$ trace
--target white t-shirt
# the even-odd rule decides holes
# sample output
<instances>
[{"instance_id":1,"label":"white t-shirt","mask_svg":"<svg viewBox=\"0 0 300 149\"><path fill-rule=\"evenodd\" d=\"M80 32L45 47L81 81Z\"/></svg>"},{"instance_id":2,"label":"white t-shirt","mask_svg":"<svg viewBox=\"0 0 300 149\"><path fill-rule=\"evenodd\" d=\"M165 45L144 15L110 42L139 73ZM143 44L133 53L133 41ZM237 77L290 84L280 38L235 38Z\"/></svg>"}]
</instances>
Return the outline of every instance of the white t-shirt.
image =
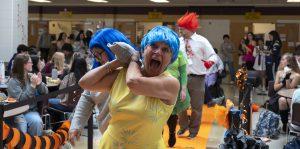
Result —
<instances>
[{"instance_id":1,"label":"white t-shirt","mask_svg":"<svg viewBox=\"0 0 300 149\"><path fill-rule=\"evenodd\" d=\"M183 37L180 38L180 48L187 57L188 67L188 74L203 75L204 75L210 72L205 68L204 64L205 63L200 60L211 61L213 61L216 65L218 59L216 54L212 46L206 38L196 33L194 33L188 41L192 51L192 55L187 53L186 50L186 46L185 41Z\"/></svg>"}]
</instances>

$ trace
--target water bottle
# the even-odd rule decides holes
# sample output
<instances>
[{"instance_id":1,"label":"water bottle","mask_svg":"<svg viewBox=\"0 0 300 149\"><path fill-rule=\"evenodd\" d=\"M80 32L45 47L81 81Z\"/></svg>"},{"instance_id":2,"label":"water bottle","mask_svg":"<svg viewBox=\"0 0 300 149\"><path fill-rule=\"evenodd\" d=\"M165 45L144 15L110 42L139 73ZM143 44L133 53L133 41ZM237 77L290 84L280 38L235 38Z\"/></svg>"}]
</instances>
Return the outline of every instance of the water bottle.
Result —
<instances>
[{"instance_id":1,"label":"water bottle","mask_svg":"<svg viewBox=\"0 0 300 149\"><path fill-rule=\"evenodd\" d=\"M56 67L55 66L52 70L51 75L52 79L57 79L58 77L58 71Z\"/></svg>"}]
</instances>

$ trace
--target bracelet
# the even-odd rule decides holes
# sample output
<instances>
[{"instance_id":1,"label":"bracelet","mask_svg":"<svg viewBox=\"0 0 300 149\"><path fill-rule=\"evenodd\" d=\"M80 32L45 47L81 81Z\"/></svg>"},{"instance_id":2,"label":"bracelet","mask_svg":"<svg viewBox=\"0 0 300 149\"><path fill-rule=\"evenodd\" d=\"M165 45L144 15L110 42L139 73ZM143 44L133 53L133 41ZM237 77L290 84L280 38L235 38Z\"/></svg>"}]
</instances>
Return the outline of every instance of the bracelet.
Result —
<instances>
[{"instance_id":1,"label":"bracelet","mask_svg":"<svg viewBox=\"0 0 300 149\"><path fill-rule=\"evenodd\" d=\"M132 59L131 62L134 62L138 64L140 68L142 65L142 63L138 60L136 60Z\"/></svg>"},{"instance_id":2,"label":"bracelet","mask_svg":"<svg viewBox=\"0 0 300 149\"><path fill-rule=\"evenodd\" d=\"M110 62L107 62L105 65L106 69L108 73L111 73L112 71L110 64Z\"/></svg>"}]
</instances>

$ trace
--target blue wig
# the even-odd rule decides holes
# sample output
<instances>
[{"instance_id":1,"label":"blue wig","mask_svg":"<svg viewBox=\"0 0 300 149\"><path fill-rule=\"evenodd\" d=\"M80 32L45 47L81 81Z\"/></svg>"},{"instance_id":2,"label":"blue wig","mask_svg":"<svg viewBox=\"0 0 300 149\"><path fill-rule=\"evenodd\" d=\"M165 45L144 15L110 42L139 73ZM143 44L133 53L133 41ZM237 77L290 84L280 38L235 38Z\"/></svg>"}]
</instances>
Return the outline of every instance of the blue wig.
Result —
<instances>
[{"instance_id":1,"label":"blue wig","mask_svg":"<svg viewBox=\"0 0 300 149\"><path fill-rule=\"evenodd\" d=\"M141 53L143 53L146 46L152 44L156 42L164 42L171 48L172 54L171 63L172 63L177 59L179 50L179 44L180 44L178 36L176 33L167 27L165 26L157 26L155 27L145 35L144 35L143 39L141 43Z\"/></svg>"},{"instance_id":2,"label":"blue wig","mask_svg":"<svg viewBox=\"0 0 300 149\"><path fill-rule=\"evenodd\" d=\"M115 42L124 42L130 45L135 49L137 49L126 37L126 36L119 31L111 28L103 28L105 29L98 30L93 36L89 44L89 48L92 53L93 53L92 50L95 46L96 47L103 49L106 53L108 57L108 60L111 61L115 59L115 55L114 54L107 46L108 43L112 44ZM93 65L93 69L99 66L101 66L101 63L94 59ZM94 56L95 58L95 55Z\"/></svg>"}]
</instances>

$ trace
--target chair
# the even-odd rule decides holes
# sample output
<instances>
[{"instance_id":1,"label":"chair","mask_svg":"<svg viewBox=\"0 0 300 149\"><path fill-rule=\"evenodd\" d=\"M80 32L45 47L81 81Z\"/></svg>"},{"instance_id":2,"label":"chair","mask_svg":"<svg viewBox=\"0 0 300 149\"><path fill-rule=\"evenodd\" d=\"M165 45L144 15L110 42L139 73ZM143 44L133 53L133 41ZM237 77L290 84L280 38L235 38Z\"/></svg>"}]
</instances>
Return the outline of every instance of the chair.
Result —
<instances>
[{"instance_id":1,"label":"chair","mask_svg":"<svg viewBox=\"0 0 300 149\"><path fill-rule=\"evenodd\" d=\"M290 140L290 137L293 132L295 134L298 135L300 134L300 114L299 116L300 110L300 103L293 103L292 107L291 122L289 123L288 124L287 142L291 141Z\"/></svg>"},{"instance_id":2,"label":"chair","mask_svg":"<svg viewBox=\"0 0 300 149\"><path fill-rule=\"evenodd\" d=\"M68 97L67 103L68 107L71 107L69 108L74 109L70 112L71 111L63 111L50 107L47 108L56 112L58 112L62 114L63 114L64 118L63 121L55 122L51 123L51 125L54 124L61 123L66 120L69 119L70 116L75 108L80 98L83 91L83 89L77 84L73 86L69 86L68 88L75 87L75 90L73 90L67 93L69 94Z\"/></svg>"},{"instance_id":3,"label":"chair","mask_svg":"<svg viewBox=\"0 0 300 149\"><path fill-rule=\"evenodd\" d=\"M48 130L50 127L51 120L50 119L50 115L47 111L48 105L48 100L45 100L37 102L37 105L38 111L42 118L43 122L43 128L44 130Z\"/></svg>"}]
</instances>

